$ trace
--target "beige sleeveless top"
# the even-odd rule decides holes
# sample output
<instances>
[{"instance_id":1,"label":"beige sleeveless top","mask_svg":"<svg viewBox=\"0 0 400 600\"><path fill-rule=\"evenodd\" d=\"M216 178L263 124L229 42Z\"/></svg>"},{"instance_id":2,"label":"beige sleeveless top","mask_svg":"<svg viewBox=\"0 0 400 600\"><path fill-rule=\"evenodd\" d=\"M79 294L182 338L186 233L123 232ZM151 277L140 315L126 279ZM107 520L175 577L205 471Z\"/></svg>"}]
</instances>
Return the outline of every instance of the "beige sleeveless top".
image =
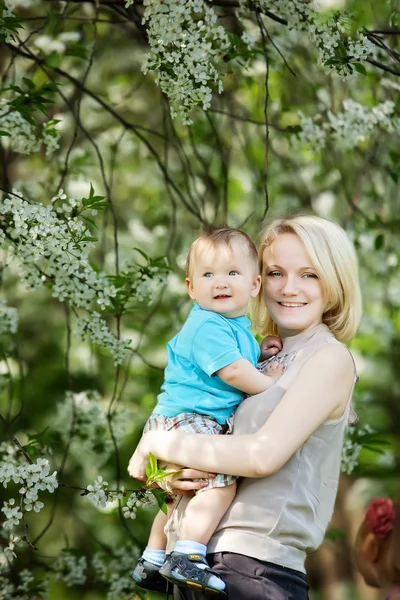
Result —
<instances>
[{"instance_id":1,"label":"beige sleeveless top","mask_svg":"<svg viewBox=\"0 0 400 600\"><path fill-rule=\"evenodd\" d=\"M304 572L304 561L307 554L316 550L322 542L333 511L337 491L344 434L351 409L350 398L342 417L325 421L307 440L277 473L265 478L240 478L235 499L221 521L208 546L208 552L235 552ZM250 434L256 432L265 422L285 393L308 358L317 350L328 343L338 343L326 325L320 324L313 328L283 340L283 349L275 358L287 366L284 374L274 386L260 394L245 398L234 413L233 434ZM169 540L168 551L172 550L178 535L180 519L188 500L187 496L181 498L174 509L166 529Z\"/></svg>"}]
</instances>

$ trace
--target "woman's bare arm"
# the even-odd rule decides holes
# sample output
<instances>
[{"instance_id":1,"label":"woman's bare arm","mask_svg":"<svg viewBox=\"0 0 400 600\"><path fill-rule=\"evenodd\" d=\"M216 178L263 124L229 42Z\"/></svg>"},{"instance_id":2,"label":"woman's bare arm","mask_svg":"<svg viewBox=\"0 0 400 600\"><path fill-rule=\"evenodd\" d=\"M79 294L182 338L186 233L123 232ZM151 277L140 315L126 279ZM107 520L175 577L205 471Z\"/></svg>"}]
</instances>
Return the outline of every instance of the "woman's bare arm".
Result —
<instances>
[{"instance_id":1,"label":"woman's bare arm","mask_svg":"<svg viewBox=\"0 0 400 600\"><path fill-rule=\"evenodd\" d=\"M336 418L343 413L354 382L354 364L347 349L339 345L334 344L325 346L313 354L307 361L286 393L265 424L254 435L215 436L202 434L188 434L177 432L149 432L144 436L131 459L128 470L133 477L143 478L148 461L149 452L153 453L156 457L165 461L188 465L193 468L209 471L248 477L265 477L278 471L315 430L328 418Z\"/></svg>"}]
</instances>

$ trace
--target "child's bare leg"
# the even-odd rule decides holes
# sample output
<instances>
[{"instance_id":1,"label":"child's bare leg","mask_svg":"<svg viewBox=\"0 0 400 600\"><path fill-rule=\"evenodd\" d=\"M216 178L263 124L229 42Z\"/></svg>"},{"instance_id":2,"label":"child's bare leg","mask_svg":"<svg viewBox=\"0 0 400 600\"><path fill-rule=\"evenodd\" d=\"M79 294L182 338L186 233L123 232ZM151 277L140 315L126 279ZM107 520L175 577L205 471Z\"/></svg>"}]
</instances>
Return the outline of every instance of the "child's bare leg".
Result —
<instances>
[{"instance_id":1,"label":"child's bare leg","mask_svg":"<svg viewBox=\"0 0 400 600\"><path fill-rule=\"evenodd\" d=\"M156 550L166 550L167 540L164 530L168 520L168 516L160 509L153 522L147 546L148 548Z\"/></svg>"},{"instance_id":2,"label":"child's bare leg","mask_svg":"<svg viewBox=\"0 0 400 600\"><path fill-rule=\"evenodd\" d=\"M212 589L216 592L224 590L225 584L217 575L205 570L208 566L206 559L207 544L233 499L236 491L236 482L231 485L218 488L212 488L195 496L189 501L183 516L180 532L180 538L175 547L174 551L167 558L160 570L161 574L171 581L182 585L182 581L186 578L187 584L194 585L201 589Z\"/></svg>"},{"instance_id":3,"label":"child's bare leg","mask_svg":"<svg viewBox=\"0 0 400 600\"><path fill-rule=\"evenodd\" d=\"M179 539L195 541L202 544L207 545L211 537L218 525L221 519L231 504L236 492L236 483L225 487L216 487L194 496L189 502L186 508L182 521Z\"/></svg>"}]
</instances>

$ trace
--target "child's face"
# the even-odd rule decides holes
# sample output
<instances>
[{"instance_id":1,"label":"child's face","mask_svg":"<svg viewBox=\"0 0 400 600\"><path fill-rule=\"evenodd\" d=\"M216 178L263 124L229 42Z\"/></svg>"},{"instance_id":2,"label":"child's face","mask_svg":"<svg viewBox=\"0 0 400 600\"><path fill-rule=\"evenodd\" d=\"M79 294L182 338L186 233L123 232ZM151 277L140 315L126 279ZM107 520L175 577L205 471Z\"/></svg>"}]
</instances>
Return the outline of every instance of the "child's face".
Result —
<instances>
[{"instance_id":1,"label":"child's face","mask_svg":"<svg viewBox=\"0 0 400 600\"><path fill-rule=\"evenodd\" d=\"M216 248L205 248L193 257L190 276L186 279L186 284L190 297L197 302L203 309L215 312L230 319L244 315L247 311L250 298L257 296L260 288L261 278L255 272L254 264L245 245L236 240L231 243L231 248L227 246L220 246Z\"/></svg>"}]
</instances>

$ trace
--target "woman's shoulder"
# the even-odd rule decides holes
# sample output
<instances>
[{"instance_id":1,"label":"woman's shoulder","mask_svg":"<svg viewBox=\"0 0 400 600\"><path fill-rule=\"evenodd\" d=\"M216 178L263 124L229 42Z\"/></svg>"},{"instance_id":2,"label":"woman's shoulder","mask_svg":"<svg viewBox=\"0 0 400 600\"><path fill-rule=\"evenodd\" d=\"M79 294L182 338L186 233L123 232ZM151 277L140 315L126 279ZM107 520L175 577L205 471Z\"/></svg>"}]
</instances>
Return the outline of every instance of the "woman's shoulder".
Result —
<instances>
[{"instance_id":1,"label":"woman's shoulder","mask_svg":"<svg viewBox=\"0 0 400 600\"><path fill-rule=\"evenodd\" d=\"M309 366L311 365L318 373L322 374L329 371L330 374L339 377L343 377L353 379L356 374L354 360L348 348L344 345L336 341L333 337L331 342L330 340L316 349L308 358L307 362Z\"/></svg>"}]
</instances>

